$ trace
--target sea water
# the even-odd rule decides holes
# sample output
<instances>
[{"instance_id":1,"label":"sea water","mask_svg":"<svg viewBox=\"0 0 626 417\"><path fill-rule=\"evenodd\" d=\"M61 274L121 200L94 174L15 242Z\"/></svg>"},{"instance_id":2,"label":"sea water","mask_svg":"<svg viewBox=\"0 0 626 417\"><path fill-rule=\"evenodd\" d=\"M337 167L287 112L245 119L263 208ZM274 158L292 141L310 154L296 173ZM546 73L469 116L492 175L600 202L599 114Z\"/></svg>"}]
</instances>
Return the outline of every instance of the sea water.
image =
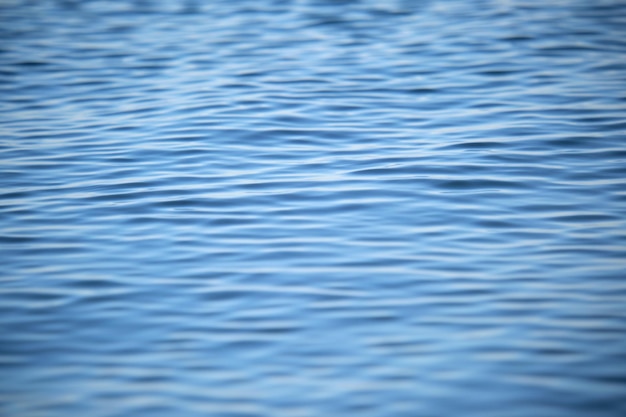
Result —
<instances>
[{"instance_id":1,"label":"sea water","mask_svg":"<svg viewBox=\"0 0 626 417\"><path fill-rule=\"evenodd\" d=\"M428 0L53 1L5 0L0 5L0 413L7 416L172 417L439 417L616 417L626 415L626 8L621 0Z\"/></svg>"}]
</instances>

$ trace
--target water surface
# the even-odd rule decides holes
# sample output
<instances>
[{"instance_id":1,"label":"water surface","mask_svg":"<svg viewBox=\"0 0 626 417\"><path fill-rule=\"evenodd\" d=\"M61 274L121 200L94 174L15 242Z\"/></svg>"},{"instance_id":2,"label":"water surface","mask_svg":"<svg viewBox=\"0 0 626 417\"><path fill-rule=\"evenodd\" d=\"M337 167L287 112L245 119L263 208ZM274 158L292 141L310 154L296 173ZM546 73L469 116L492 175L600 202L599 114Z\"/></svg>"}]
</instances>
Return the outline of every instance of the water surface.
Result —
<instances>
[{"instance_id":1,"label":"water surface","mask_svg":"<svg viewBox=\"0 0 626 417\"><path fill-rule=\"evenodd\" d=\"M618 0L336 1L325 0L261 1L51 1L7 0L0 2L0 278L0 410L6 416L175 417L308 417L331 416L404 417L456 416L497 417L618 417L626 414L626 4Z\"/></svg>"}]
</instances>

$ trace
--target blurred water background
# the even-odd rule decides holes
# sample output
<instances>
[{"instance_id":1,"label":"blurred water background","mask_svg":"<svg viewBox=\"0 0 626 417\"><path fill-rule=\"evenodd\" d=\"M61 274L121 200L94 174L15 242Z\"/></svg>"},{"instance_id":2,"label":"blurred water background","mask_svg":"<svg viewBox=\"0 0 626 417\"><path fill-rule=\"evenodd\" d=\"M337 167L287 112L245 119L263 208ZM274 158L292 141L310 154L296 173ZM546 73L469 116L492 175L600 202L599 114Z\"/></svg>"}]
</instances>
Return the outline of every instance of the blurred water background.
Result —
<instances>
[{"instance_id":1,"label":"blurred water background","mask_svg":"<svg viewBox=\"0 0 626 417\"><path fill-rule=\"evenodd\" d=\"M0 414L7 416L175 417L316 417L327 416L402 417L472 416L481 417L614 417L626 415L626 2L618 0L359 0L99 1L1 0L0 5Z\"/></svg>"}]
</instances>

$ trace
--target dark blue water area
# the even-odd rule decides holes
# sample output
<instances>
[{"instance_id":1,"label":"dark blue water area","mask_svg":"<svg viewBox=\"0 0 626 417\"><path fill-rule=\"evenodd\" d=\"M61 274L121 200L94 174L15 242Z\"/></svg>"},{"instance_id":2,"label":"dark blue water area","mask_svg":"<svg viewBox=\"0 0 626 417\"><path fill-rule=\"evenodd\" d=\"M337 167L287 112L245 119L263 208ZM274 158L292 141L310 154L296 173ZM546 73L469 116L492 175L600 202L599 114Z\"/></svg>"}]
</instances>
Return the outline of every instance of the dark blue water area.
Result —
<instances>
[{"instance_id":1,"label":"dark blue water area","mask_svg":"<svg viewBox=\"0 0 626 417\"><path fill-rule=\"evenodd\" d=\"M616 417L626 415L626 2L619 0L384 0L315 0L141 1L1 0L0 5L0 415L27 417L196 417L440 417Z\"/></svg>"}]
</instances>

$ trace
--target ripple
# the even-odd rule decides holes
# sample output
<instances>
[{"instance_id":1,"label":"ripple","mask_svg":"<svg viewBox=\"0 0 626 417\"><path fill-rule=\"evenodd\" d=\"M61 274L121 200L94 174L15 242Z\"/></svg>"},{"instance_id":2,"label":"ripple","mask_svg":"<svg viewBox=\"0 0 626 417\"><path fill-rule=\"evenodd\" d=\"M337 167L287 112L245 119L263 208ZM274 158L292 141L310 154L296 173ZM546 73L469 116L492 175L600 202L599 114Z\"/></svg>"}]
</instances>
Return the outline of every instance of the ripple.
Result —
<instances>
[{"instance_id":1,"label":"ripple","mask_svg":"<svg viewBox=\"0 0 626 417\"><path fill-rule=\"evenodd\" d=\"M616 416L624 414L624 357L625 161L623 5L613 1L477 1L271 1L121 0L117 1L11 0L0 3L2 114L0 118L0 308L2 328L0 364L8 377L0 386L6 415L175 416L413 416L466 414L478 416Z\"/></svg>"}]
</instances>

